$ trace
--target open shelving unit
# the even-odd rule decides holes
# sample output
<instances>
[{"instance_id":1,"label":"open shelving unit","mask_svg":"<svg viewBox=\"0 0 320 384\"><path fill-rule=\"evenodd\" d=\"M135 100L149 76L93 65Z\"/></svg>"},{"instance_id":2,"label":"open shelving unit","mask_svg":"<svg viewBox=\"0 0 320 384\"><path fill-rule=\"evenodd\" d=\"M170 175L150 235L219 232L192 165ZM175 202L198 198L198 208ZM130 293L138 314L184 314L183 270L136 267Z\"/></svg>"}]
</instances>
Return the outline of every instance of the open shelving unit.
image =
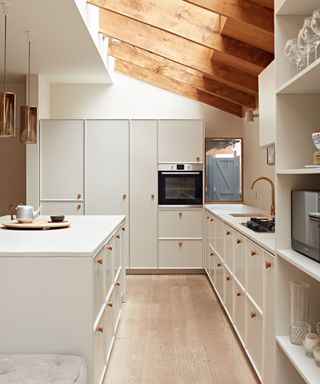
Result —
<instances>
[{"instance_id":1,"label":"open shelving unit","mask_svg":"<svg viewBox=\"0 0 320 384\"><path fill-rule=\"evenodd\" d=\"M311 133L320 130L320 58L312 63L309 67L297 74L293 64L288 61L284 55L284 47L287 40L296 37L305 17L311 15L314 9L320 8L320 0L276 0L275 30L276 82L276 182L276 207L277 211L276 222L276 302L275 331L276 339L275 358L276 364L274 384L320 384L320 368L315 363L314 359L305 356L303 347L291 344L289 338L290 316L290 293L289 282L299 280L307 282L311 285L310 294L310 319L313 331L315 331L315 323L320 320L320 264L291 249L291 191L295 189L320 190L320 168L304 168L308 164L312 164L313 154L316 150L313 144Z\"/></svg>"}]
</instances>

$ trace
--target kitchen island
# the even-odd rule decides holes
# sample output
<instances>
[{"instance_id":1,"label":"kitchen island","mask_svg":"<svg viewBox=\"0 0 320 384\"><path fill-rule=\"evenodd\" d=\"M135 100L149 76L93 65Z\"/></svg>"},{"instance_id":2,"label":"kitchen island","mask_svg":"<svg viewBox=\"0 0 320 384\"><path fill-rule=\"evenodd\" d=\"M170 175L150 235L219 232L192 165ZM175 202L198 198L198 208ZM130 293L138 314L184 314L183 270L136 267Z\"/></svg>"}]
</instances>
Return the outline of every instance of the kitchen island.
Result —
<instances>
[{"instance_id":1,"label":"kitchen island","mask_svg":"<svg viewBox=\"0 0 320 384\"><path fill-rule=\"evenodd\" d=\"M125 284L122 251L124 246L125 216L67 216L72 226L61 229L39 230L18 230L0 229L0 353L43 353L78 354L84 356L88 369L88 383L97 384L102 382L120 318L121 305L125 292ZM10 217L0 217L0 223L8 221Z\"/></svg>"}]
</instances>

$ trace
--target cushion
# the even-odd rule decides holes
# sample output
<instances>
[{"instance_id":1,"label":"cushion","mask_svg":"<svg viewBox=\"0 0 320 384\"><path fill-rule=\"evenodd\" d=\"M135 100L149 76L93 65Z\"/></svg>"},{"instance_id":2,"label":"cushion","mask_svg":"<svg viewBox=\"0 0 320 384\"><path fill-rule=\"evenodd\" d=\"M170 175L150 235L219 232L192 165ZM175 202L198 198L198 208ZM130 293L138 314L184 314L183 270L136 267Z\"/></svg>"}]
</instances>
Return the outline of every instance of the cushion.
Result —
<instances>
[{"instance_id":1,"label":"cushion","mask_svg":"<svg viewBox=\"0 0 320 384\"><path fill-rule=\"evenodd\" d=\"M83 358L79 356L73 355L47 354L0 354L0 384L86 384L86 366Z\"/></svg>"}]
</instances>

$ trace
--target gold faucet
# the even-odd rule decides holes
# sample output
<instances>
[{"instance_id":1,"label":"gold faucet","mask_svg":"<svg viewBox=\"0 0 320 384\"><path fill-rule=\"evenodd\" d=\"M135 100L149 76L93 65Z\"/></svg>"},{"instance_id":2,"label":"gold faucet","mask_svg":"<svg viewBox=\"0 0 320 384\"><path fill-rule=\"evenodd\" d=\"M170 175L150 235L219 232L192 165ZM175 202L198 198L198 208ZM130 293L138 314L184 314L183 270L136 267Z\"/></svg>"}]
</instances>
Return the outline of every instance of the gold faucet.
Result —
<instances>
[{"instance_id":1,"label":"gold faucet","mask_svg":"<svg viewBox=\"0 0 320 384\"><path fill-rule=\"evenodd\" d=\"M275 214L275 191L274 184L271 179L270 179L266 177L262 176L263 177L259 177L255 180L253 182L251 186L252 191L257 181L261 180L265 180L269 182L271 186L272 194L271 199L272 197L270 212L271 216L274 216Z\"/></svg>"}]
</instances>

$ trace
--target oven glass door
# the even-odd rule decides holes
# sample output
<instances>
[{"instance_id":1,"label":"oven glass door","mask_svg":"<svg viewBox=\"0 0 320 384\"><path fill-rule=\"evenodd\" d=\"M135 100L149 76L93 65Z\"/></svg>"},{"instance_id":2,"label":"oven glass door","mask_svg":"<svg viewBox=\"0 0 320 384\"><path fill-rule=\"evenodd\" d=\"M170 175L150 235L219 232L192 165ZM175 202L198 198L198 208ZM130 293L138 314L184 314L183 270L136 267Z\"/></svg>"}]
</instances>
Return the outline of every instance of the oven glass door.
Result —
<instances>
[{"instance_id":1,"label":"oven glass door","mask_svg":"<svg viewBox=\"0 0 320 384\"><path fill-rule=\"evenodd\" d=\"M159 205L202 205L203 201L202 192L203 194L202 183L202 171L189 172L175 171L177 172L167 171L159 171L159 194L158 192L159 200Z\"/></svg>"}]
</instances>

